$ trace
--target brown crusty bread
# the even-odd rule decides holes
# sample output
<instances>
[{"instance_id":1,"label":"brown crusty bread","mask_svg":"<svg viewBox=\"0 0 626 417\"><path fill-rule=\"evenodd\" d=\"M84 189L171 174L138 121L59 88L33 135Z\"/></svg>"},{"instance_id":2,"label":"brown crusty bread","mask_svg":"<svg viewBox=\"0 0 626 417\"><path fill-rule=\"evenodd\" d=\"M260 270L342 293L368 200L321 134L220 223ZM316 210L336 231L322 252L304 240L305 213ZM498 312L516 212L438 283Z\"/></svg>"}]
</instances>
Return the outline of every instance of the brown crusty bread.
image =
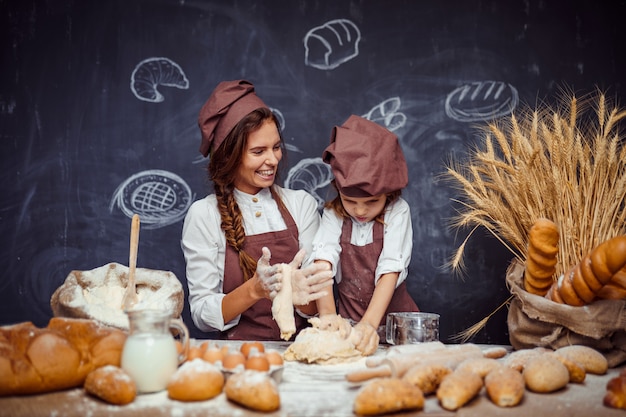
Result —
<instances>
[{"instance_id":1,"label":"brown crusty bread","mask_svg":"<svg viewBox=\"0 0 626 417\"><path fill-rule=\"evenodd\" d=\"M386 378L379 378L369 381L362 387L358 391L353 404L353 410L356 415L361 415L365 416L387 414L401 411L420 410L424 407L424 396L421 390L416 386L402 379L395 377L388 377Z\"/></svg>"},{"instance_id":2,"label":"brown crusty bread","mask_svg":"<svg viewBox=\"0 0 626 417\"><path fill-rule=\"evenodd\" d=\"M110 404L119 405L124 405L133 402L137 394L136 384L130 375L120 367L112 365L106 365L95 369L88 374L84 384L84 388L87 393L100 399Z\"/></svg>"},{"instance_id":3,"label":"brown crusty bread","mask_svg":"<svg viewBox=\"0 0 626 417\"><path fill-rule=\"evenodd\" d=\"M529 231L529 236L526 260L526 266L524 274L524 286L526 291L533 294L544 296L548 291L553 282L553 276L556 271L555 265L557 261L559 234L558 228L556 224L550 220L545 218L539 218L534 223Z\"/></svg>"},{"instance_id":4,"label":"brown crusty bread","mask_svg":"<svg viewBox=\"0 0 626 417\"><path fill-rule=\"evenodd\" d=\"M39 328L29 321L0 327L0 396L30 394L48 392L82 386L87 376L92 370L105 365L120 365L121 355L127 334L119 329L103 326L94 320L62 318L56 317L51 319L46 328Z\"/></svg>"},{"instance_id":5,"label":"brown crusty bread","mask_svg":"<svg viewBox=\"0 0 626 417\"><path fill-rule=\"evenodd\" d=\"M545 297L553 301L574 306L583 306L590 303L597 297L599 292L606 298L619 298L621 294L626 294L620 291L621 283L626 280L622 274L626 266L626 235L621 235L605 241L598 245L585 256L581 261L553 283ZM609 284L609 288L602 291Z\"/></svg>"}]
</instances>

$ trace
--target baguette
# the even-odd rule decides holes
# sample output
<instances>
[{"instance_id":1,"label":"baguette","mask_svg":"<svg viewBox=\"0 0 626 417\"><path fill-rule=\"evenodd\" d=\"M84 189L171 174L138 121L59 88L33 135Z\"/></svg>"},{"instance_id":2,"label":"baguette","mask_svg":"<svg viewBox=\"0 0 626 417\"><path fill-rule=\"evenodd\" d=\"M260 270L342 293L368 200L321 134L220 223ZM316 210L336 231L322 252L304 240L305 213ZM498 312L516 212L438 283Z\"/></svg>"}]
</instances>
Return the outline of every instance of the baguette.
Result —
<instances>
[{"instance_id":1,"label":"baguette","mask_svg":"<svg viewBox=\"0 0 626 417\"><path fill-rule=\"evenodd\" d=\"M441 406L446 410L453 411L462 407L475 397L476 397L483 387L483 379L478 375L472 372L462 370L456 371L456 370L444 377L436 393L437 398Z\"/></svg>"},{"instance_id":2,"label":"baguette","mask_svg":"<svg viewBox=\"0 0 626 417\"><path fill-rule=\"evenodd\" d=\"M591 251L575 266L558 279L550 288L545 297L553 301L574 306L583 306L593 301L601 290L608 284L621 287L618 283L626 280L622 274L626 267L626 235L621 235L605 241L597 246ZM609 294L616 294L610 291L610 286L609 290L605 290L605 298Z\"/></svg>"},{"instance_id":3,"label":"baguette","mask_svg":"<svg viewBox=\"0 0 626 417\"><path fill-rule=\"evenodd\" d=\"M38 328L31 321L0 327L0 396L32 394L55 391L82 386L88 374L99 366L112 365L119 366L126 333L118 329L104 326L93 320L85 319L75 319L55 317L50 320L46 328Z\"/></svg>"},{"instance_id":4,"label":"baguette","mask_svg":"<svg viewBox=\"0 0 626 417\"><path fill-rule=\"evenodd\" d=\"M526 268L524 274L524 286L526 291L533 294L544 296L548 291L553 282L553 276L556 271L555 265L557 261L559 234L558 228L555 223L548 219L542 218L538 218L530 229L526 261Z\"/></svg>"},{"instance_id":5,"label":"baguette","mask_svg":"<svg viewBox=\"0 0 626 417\"><path fill-rule=\"evenodd\" d=\"M491 371L485 376L484 381L487 394L490 400L496 405L500 407L510 407L518 405L521 401L524 395L525 389L525 383L524 378L521 373L509 367L501 365Z\"/></svg>"}]
</instances>

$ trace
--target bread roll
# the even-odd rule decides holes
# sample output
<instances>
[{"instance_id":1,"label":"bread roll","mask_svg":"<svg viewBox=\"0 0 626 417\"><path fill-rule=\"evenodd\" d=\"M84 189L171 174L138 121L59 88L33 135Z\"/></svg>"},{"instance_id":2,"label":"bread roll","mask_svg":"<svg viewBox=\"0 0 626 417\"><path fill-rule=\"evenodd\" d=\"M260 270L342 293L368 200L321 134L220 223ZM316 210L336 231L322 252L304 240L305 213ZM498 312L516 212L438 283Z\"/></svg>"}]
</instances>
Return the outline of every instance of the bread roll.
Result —
<instances>
[{"instance_id":1,"label":"bread roll","mask_svg":"<svg viewBox=\"0 0 626 417\"><path fill-rule=\"evenodd\" d=\"M108 403L116 405L124 405L133 402L137 394L136 386L133 380L122 368L112 365L105 365L90 372L85 379L84 388L87 393L99 398Z\"/></svg>"},{"instance_id":2,"label":"bread roll","mask_svg":"<svg viewBox=\"0 0 626 417\"><path fill-rule=\"evenodd\" d=\"M228 378L224 387L224 391L227 398L231 401L253 410L267 412L278 410L280 407L280 398L278 388L275 381L266 373L250 370L246 370L238 373L235 373Z\"/></svg>"},{"instance_id":3,"label":"bread roll","mask_svg":"<svg viewBox=\"0 0 626 417\"><path fill-rule=\"evenodd\" d=\"M622 281L622 272L626 266L626 235L620 235L601 243L583 257L580 262L568 271L555 283L551 287L545 297L553 301L575 306L582 306L587 304L597 297L598 292L609 283L616 285ZM604 291L615 296L615 292L609 290Z\"/></svg>"},{"instance_id":4,"label":"bread roll","mask_svg":"<svg viewBox=\"0 0 626 417\"><path fill-rule=\"evenodd\" d=\"M456 370L444 377L436 393L439 402L444 409L452 411L456 410L463 406L475 397L479 393L483 386L483 382L482 378L473 372L462 370L456 371Z\"/></svg>"},{"instance_id":5,"label":"bread roll","mask_svg":"<svg viewBox=\"0 0 626 417\"><path fill-rule=\"evenodd\" d=\"M560 355L554 352L553 352L547 354L551 355L561 362L567 369L569 373L570 377L569 382L576 383L581 383L585 381L586 375L586 371L583 366L576 362L570 359L563 355Z\"/></svg>"},{"instance_id":6,"label":"bread roll","mask_svg":"<svg viewBox=\"0 0 626 417\"><path fill-rule=\"evenodd\" d=\"M493 370L501 366L501 363L495 359L482 357L484 358L470 358L465 360L458 365L455 369L455 371L465 370L468 371L473 372L482 378L485 378L486 375Z\"/></svg>"},{"instance_id":7,"label":"bread roll","mask_svg":"<svg viewBox=\"0 0 626 417\"><path fill-rule=\"evenodd\" d=\"M551 352L552 350L540 347L529 349L523 349L517 350L512 352L504 358L504 364L507 366L520 372L522 372L529 360L546 352Z\"/></svg>"},{"instance_id":8,"label":"bread roll","mask_svg":"<svg viewBox=\"0 0 626 417\"><path fill-rule=\"evenodd\" d=\"M524 275L524 285L527 292L538 295L543 296L547 293L553 281L553 276L556 270L555 267L557 260L559 233L558 228L555 223L548 219L542 218L538 218L530 229L526 261L526 267Z\"/></svg>"},{"instance_id":9,"label":"bread roll","mask_svg":"<svg viewBox=\"0 0 626 417\"><path fill-rule=\"evenodd\" d=\"M170 378L167 385L167 390L169 398L180 401L203 401L213 398L221 393L223 389L225 380L222 372L216 367L200 358L196 358L182 364Z\"/></svg>"},{"instance_id":10,"label":"bread roll","mask_svg":"<svg viewBox=\"0 0 626 417\"><path fill-rule=\"evenodd\" d=\"M424 395L427 395L436 392L439 385L445 376L452 372L452 369L442 364L422 363L409 368L402 378L403 380L412 384L420 389Z\"/></svg>"},{"instance_id":11,"label":"bread roll","mask_svg":"<svg viewBox=\"0 0 626 417\"><path fill-rule=\"evenodd\" d=\"M13 325L0 327L0 396L42 393L82 386L87 376L92 370L105 365L120 366L121 354L126 337L125 333L120 330L104 326L92 320L82 319L52 318L46 328L38 328L29 321Z\"/></svg>"},{"instance_id":12,"label":"bread roll","mask_svg":"<svg viewBox=\"0 0 626 417\"><path fill-rule=\"evenodd\" d=\"M416 410L421 410L424 406L424 396L422 392L418 387L398 378L392 377L387 378L381 378L370 381L360 388L355 398L353 409L354 413L358 415L373 415L393 413L401 411Z\"/></svg>"},{"instance_id":13,"label":"bread roll","mask_svg":"<svg viewBox=\"0 0 626 417\"><path fill-rule=\"evenodd\" d=\"M530 390L539 393L547 393L559 390L566 386L569 381L570 377L568 370L560 361L550 355L539 355L530 359L524 368L523 375L526 387Z\"/></svg>"},{"instance_id":14,"label":"bread roll","mask_svg":"<svg viewBox=\"0 0 626 417\"><path fill-rule=\"evenodd\" d=\"M582 345L572 345L570 346L565 346L555 350L555 354L563 356L577 363L583 367L587 373L602 375L606 373L608 369L608 361L600 352L590 347Z\"/></svg>"},{"instance_id":15,"label":"bread roll","mask_svg":"<svg viewBox=\"0 0 626 417\"><path fill-rule=\"evenodd\" d=\"M484 381L487 394L490 400L499 407L510 407L518 405L521 401L524 395L525 389L525 380L521 373L509 367L501 365L491 371L485 376Z\"/></svg>"},{"instance_id":16,"label":"bread roll","mask_svg":"<svg viewBox=\"0 0 626 417\"><path fill-rule=\"evenodd\" d=\"M611 379L607 382L605 395L603 399L603 403L605 406L613 408L626 409L626 374L623 370L620 375Z\"/></svg>"}]
</instances>

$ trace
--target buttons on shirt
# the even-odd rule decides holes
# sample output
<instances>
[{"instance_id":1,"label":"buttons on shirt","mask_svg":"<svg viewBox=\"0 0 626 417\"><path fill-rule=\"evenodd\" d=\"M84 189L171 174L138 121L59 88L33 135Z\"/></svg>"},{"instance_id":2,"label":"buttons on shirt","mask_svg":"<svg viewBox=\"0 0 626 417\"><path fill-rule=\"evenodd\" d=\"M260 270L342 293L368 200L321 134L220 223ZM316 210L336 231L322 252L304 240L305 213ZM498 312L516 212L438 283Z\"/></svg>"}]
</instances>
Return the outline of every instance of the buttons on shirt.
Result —
<instances>
[{"instance_id":1,"label":"buttons on shirt","mask_svg":"<svg viewBox=\"0 0 626 417\"><path fill-rule=\"evenodd\" d=\"M256 203L260 200L256 197L253 197L252 200L255 204Z\"/></svg>"},{"instance_id":2,"label":"buttons on shirt","mask_svg":"<svg viewBox=\"0 0 626 417\"><path fill-rule=\"evenodd\" d=\"M261 216L263 214L259 211L257 211L256 210L255 215L257 218Z\"/></svg>"}]
</instances>

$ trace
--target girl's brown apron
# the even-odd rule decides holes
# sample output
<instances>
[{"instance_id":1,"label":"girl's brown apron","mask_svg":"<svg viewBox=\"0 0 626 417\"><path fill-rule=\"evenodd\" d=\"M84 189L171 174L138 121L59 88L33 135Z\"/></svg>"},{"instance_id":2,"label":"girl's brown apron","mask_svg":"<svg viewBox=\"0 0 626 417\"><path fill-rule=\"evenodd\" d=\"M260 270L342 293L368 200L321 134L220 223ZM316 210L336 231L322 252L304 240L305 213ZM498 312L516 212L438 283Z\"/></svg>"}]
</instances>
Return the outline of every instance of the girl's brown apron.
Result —
<instances>
[{"instance_id":1,"label":"girl's brown apron","mask_svg":"<svg viewBox=\"0 0 626 417\"><path fill-rule=\"evenodd\" d=\"M382 251L384 239L384 225L376 221L373 228L373 242L363 246L355 246L350 243L352 232L352 219L344 219L340 241L342 250L340 259L342 279L337 287L338 293L338 313L343 317L359 322L367 309L375 288L374 275L380 254ZM420 311L406 289L406 280L398 286L395 291L385 314L380 324L385 324L386 313L406 311Z\"/></svg>"},{"instance_id":2,"label":"girl's brown apron","mask_svg":"<svg viewBox=\"0 0 626 417\"><path fill-rule=\"evenodd\" d=\"M298 230L292 216L282 203L277 202L281 214L288 228L280 231L247 236L243 249L255 259L260 259L263 246L270 248L271 254L271 264L291 262L299 249ZM250 308L241 314L239 324L225 332L221 332L221 338L240 340L281 340L280 331L272 316L271 309L272 302L266 298L258 301ZM225 257L224 278L223 289L226 294L243 284L243 273L240 267L238 254L231 246L227 244ZM305 327L308 323L300 316L295 314L297 332ZM275 199L280 198L273 193Z\"/></svg>"}]
</instances>

